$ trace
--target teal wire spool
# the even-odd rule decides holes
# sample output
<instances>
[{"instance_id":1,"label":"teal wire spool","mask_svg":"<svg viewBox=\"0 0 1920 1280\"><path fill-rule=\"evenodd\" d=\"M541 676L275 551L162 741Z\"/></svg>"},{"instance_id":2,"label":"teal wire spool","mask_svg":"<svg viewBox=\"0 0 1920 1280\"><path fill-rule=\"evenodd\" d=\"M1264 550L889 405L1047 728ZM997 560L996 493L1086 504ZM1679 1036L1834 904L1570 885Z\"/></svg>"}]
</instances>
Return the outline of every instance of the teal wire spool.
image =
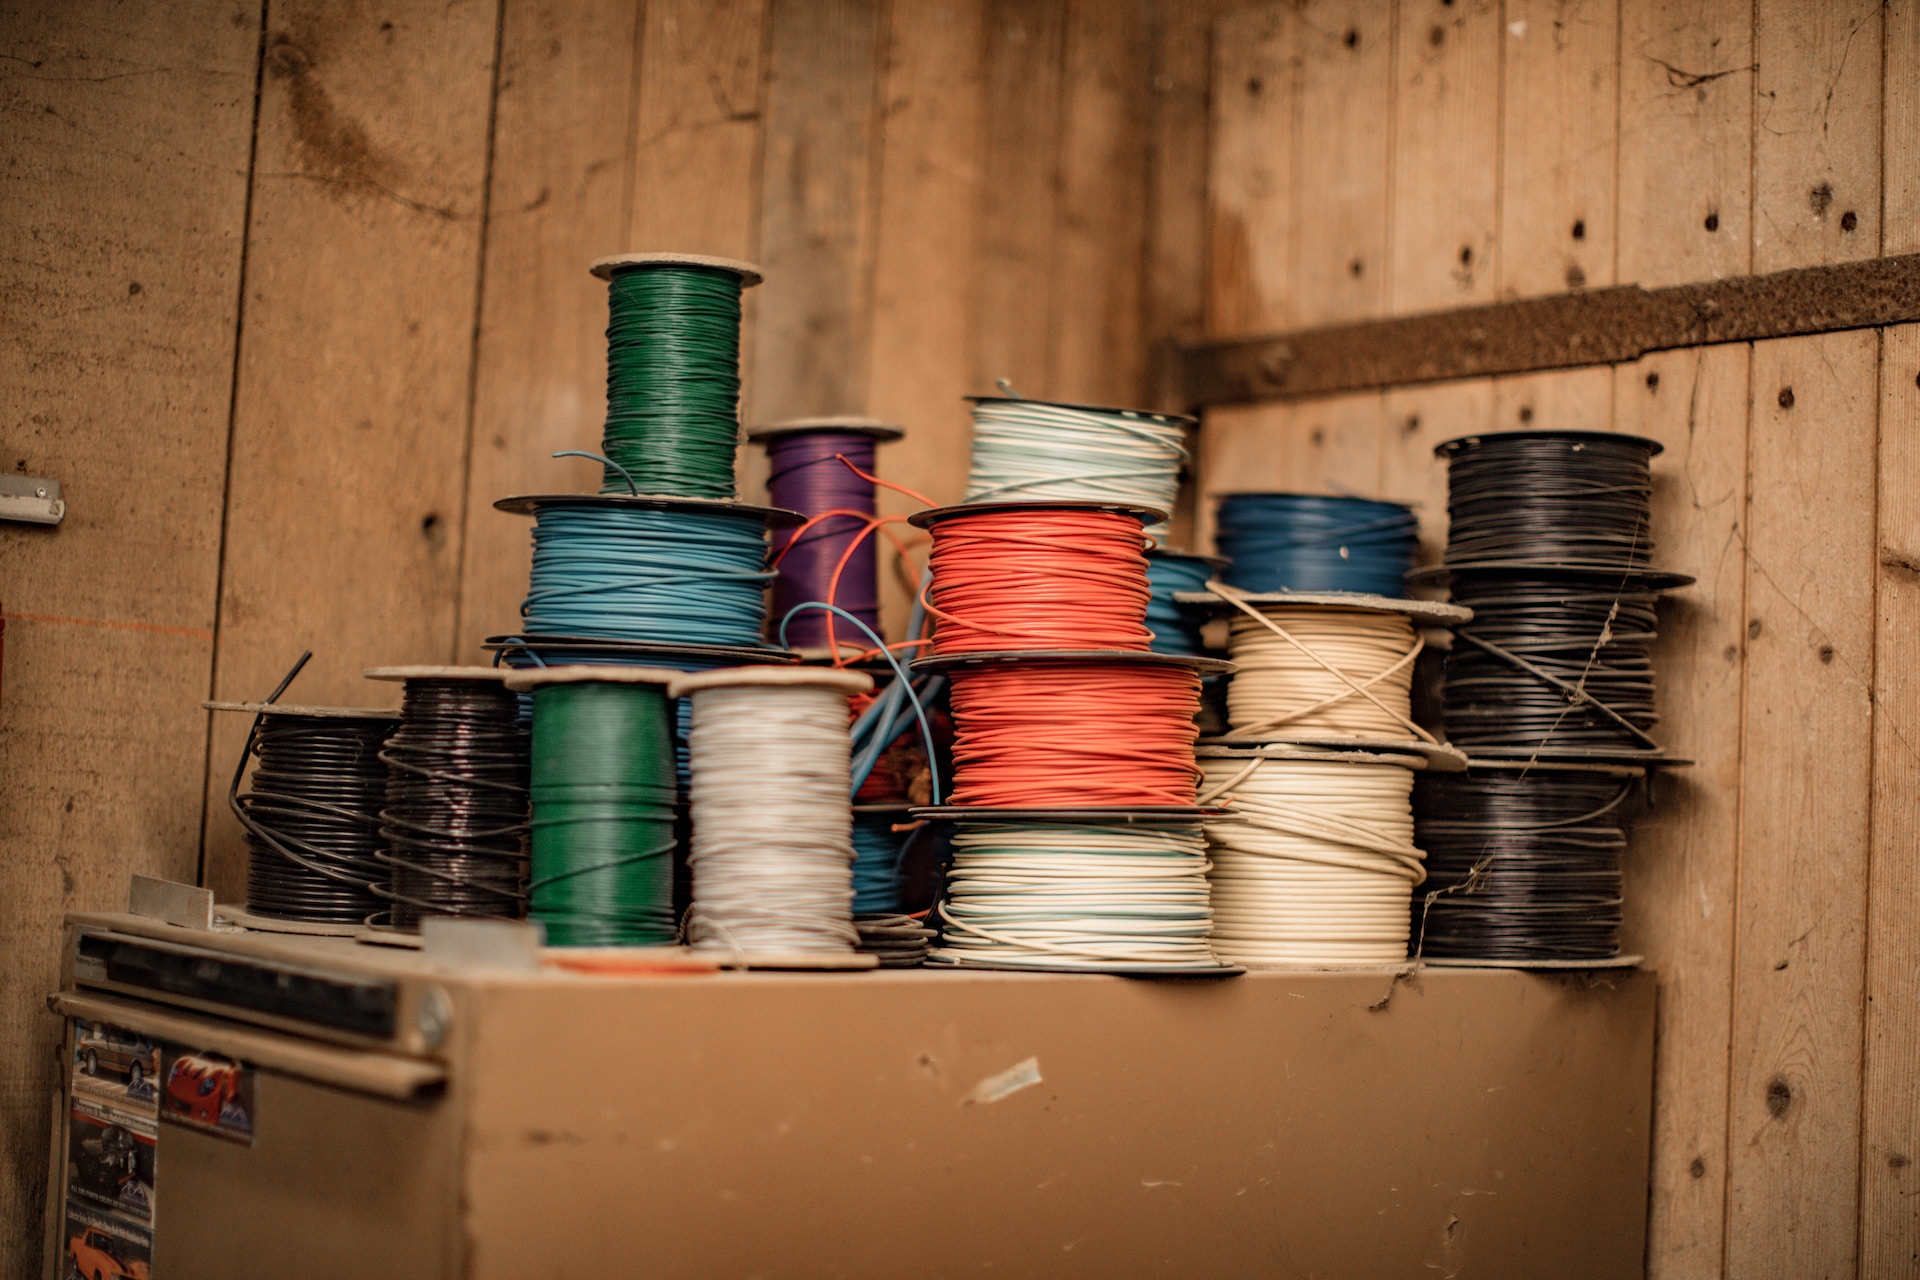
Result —
<instances>
[{"instance_id":1,"label":"teal wire spool","mask_svg":"<svg viewBox=\"0 0 1920 1280\"><path fill-rule=\"evenodd\" d=\"M643 494L728 499L736 494L735 463L739 426L741 300L744 289L760 282L762 274L748 263L691 255L649 253L602 258L592 265L592 273L609 283L607 411L601 452L617 466L604 468L603 493L628 492L628 475Z\"/></svg>"},{"instance_id":2,"label":"teal wire spool","mask_svg":"<svg viewBox=\"0 0 1920 1280\"><path fill-rule=\"evenodd\" d=\"M515 674L507 679L510 690L532 690L530 917L544 923L549 946L647 946L673 943L677 933L672 887L677 786L667 684L680 673L654 669L575 666Z\"/></svg>"}]
</instances>

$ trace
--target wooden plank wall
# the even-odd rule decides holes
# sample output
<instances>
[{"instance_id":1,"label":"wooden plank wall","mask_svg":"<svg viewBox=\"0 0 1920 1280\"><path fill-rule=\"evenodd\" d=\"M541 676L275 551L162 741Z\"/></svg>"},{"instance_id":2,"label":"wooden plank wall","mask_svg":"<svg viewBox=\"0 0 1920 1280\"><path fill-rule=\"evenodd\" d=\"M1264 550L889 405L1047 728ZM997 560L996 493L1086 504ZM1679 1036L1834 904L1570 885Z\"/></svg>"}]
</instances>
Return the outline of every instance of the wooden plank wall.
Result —
<instances>
[{"instance_id":1,"label":"wooden plank wall","mask_svg":"<svg viewBox=\"0 0 1920 1280\"><path fill-rule=\"evenodd\" d=\"M1697 767L1662 780L1630 855L1628 943L1662 974L1648 1270L1653 1277L1914 1275L1919 1266L1920 1091L1915 800L1920 780L1914 472L1920 403L1920 337L1905 328L1666 353L1626 366L1418 387L1209 413L1203 434L1200 521L1209 521L1209 493L1256 486L1358 492L1421 502L1425 557L1443 546L1445 478L1431 446L1453 435L1542 425L1632 431L1659 439L1655 522L1661 562L1700 580L1665 606L1659 654L1664 739ZM1220 337L1620 283L1663 285L1913 250L1918 230L1911 132L1920 121L1920 24L1913 4L1859 0L1404 0L1360 7L1341 0L1284 0L1232 6L1215 26L1207 328Z\"/></svg>"},{"instance_id":2,"label":"wooden plank wall","mask_svg":"<svg viewBox=\"0 0 1920 1280\"><path fill-rule=\"evenodd\" d=\"M1207 0L271 0L171 0L144 6L0 2L0 340L8 357L3 465L63 480L72 513L58 531L0 525L0 598L12 633L0 717L0 1276L36 1272L55 1023L40 1003L55 981L60 914L121 905L129 869L206 881L230 899L242 889L243 854L223 795L243 728L199 711L200 699L261 696L305 647L317 655L293 692L305 701L389 702L392 691L359 678L367 664L480 659L479 638L514 627L528 564L527 524L489 505L510 492L597 487L596 468L547 455L599 440L606 295L585 267L602 253L664 248L761 260L769 281L749 296L745 365L749 421L812 413L875 413L907 423L910 439L883 453L882 472L942 502L959 498L965 478L967 395L1008 376L1024 393L1131 403L1149 397L1158 349L1200 331L1210 19Z\"/></svg>"}]
</instances>

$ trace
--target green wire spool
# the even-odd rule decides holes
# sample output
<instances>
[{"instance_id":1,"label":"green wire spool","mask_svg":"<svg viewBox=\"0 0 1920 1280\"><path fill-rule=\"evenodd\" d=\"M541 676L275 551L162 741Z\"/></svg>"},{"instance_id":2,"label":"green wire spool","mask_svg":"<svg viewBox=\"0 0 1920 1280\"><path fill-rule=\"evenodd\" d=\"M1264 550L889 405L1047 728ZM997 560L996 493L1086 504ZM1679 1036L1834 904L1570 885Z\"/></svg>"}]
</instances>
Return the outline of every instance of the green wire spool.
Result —
<instances>
[{"instance_id":1,"label":"green wire spool","mask_svg":"<svg viewBox=\"0 0 1920 1280\"><path fill-rule=\"evenodd\" d=\"M664 688L679 672L627 667L569 666L517 673L506 682L515 691L532 690L530 917L544 922L549 946L641 946L673 943L678 932L672 898L675 806L678 796L671 725L672 705Z\"/></svg>"},{"instance_id":2,"label":"green wire spool","mask_svg":"<svg viewBox=\"0 0 1920 1280\"><path fill-rule=\"evenodd\" d=\"M607 413L601 453L619 467L605 467L602 493L629 493L625 471L642 494L723 499L734 498L740 381L739 358L742 291L762 279L753 266L724 259L674 254L641 254L602 259L593 265L593 273L609 282Z\"/></svg>"}]
</instances>

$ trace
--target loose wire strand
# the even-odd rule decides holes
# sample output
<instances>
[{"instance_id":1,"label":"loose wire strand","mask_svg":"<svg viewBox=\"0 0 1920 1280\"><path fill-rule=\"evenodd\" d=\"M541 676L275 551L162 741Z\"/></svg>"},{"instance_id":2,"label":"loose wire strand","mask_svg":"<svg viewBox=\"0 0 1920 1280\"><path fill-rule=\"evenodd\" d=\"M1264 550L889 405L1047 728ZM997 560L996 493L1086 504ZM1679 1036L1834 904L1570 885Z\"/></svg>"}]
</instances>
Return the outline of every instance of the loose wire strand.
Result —
<instances>
[{"instance_id":1,"label":"loose wire strand","mask_svg":"<svg viewBox=\"0 0 1920 1280\"><path fill-rule=\"evenodd\" d=\"M686 932L693 947L742 953L849 951L859 940L852 922L854 852L848 801L850 746L845 693L826 687L745 685L702 688L692 692L693 901Z\"/></svg>"},{"instance_id":2,"label":"loose wire strand","mask_svg":"<svg viewBox=\"0 0 1920 1280\"><path fill-rule=\"evenodd\" d=\"M1196 824L1095 825L1027 823L965 823L956 831L947 894L937 910L946 928L931 958L960 966L1009 967L1122 973L1131 968L1211 969L1220 967L1208 943L1210 916L1204 836Z\"/></svg>"},{"instance_id":3,"label":"loose wire strand","mask_svg":"<svg viewBox=\"0 0 1920 1280\"><path fill-rule=\"evenodd\" d=\"M976 403L967 502L1056 499L1111 501L1171 511L1178 496L1179 476L1189 457L1181 420L1126 411L1082 409L1023 400L989 400Z\"/></svg>"},{"instance_id":4,"label":"loose wire strand","mask_svg":"<svg viewBox=\"0 0 1920 1280\"><path fill-rule=\"evenodd\" d=\"M1151 596L1147 579L1146 540L1138 518L1122 513L1054 509L1025 512L994 511L944 518L933 524L927 609L937 620L932 643L936 654L1022 649L1148 649L1154 637L1144 621Z\"/></svg>"},{"instance_id":5,"label":"loose wire strand","mask_svg":"<svg viewBox=\"0 0 1920 1280\"><path fill-rule=\"evenodd\" d=\"M360 719L272 711L258 714L230 786L228 803L245 830L249 850L246 905L253 914L300 921L353 925L366 923L382 906L372 887L386 878L379 814L387 790L387 768L379 756L392 719L376 716ZM238 790L250 755L258 760L246 794Z\"/></svg>"},{"instance_id":6,"label":"loose wire strand","mask_svg":"<svg viewBox=\"0 0 1920 1280\"><path fill-rule=\"evenodd\" d=\"M1192 805L1199 774L1192 761L1201 681L1187 668L1062 661L989 665L952 671L950 701L955 723L951 804L1002 807L1138 805Z\"/></svg>"},{"instance_id":7,"label":"loose wire strand","mask_svg":"<svg viewBox=\"0 0 1920 1280\"><path fill-rule=\"evenodd\" d=\"M1208 757L1199 761L1205 777L1200 802L1227 802L1244 821L1207 822L1214 912L1214 950L1225 961L1247 964L1347 965L1393 963L1406 958L1412 888L1425 878L1424 853L1415 844L1411 804L1412 772L1398 765L1340 760Z\"/></svg>"},{"instance_id":8,"label":"loose wire strand","mask_svg":"<svg viewBox=\"0 0 1920 1280\"><path fill-rule=\"evenodd\" d=\"M1262 604L1256 608L1229 592L1216 591L1239 611L1229 628L1229 654L1237 668L1227 690L1229 730L1237 736L1311 734L1366 740L1433 740L1411 717L1412 667L1424 644L1406 615L1328 607Z\"/></svg>"}]
</instances>

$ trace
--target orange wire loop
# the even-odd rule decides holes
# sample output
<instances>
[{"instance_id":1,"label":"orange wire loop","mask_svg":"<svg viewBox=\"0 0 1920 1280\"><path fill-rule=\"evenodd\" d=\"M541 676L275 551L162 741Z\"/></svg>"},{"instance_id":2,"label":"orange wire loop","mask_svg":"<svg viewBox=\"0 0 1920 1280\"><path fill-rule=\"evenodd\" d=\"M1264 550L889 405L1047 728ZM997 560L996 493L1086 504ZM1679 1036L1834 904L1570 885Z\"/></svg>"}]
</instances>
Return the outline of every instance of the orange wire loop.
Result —
<instances>
[{"instance_id":1,"label":"orange wire loop","mask_svg":"<svg viewBox=\"0 0 1920 1280\"><path fill-rule=\"evenodd\" d=\"M1030 649L1082 649L1147 650L1154 636L1144 623L1149 600L1144 531L1138 519L1123 513L1043 509L1029 512L992 512L948 517L932 524L931 582L925 594L926 609L937 619L932 650L937 654Z\"/></svg>"}]
</instances>

